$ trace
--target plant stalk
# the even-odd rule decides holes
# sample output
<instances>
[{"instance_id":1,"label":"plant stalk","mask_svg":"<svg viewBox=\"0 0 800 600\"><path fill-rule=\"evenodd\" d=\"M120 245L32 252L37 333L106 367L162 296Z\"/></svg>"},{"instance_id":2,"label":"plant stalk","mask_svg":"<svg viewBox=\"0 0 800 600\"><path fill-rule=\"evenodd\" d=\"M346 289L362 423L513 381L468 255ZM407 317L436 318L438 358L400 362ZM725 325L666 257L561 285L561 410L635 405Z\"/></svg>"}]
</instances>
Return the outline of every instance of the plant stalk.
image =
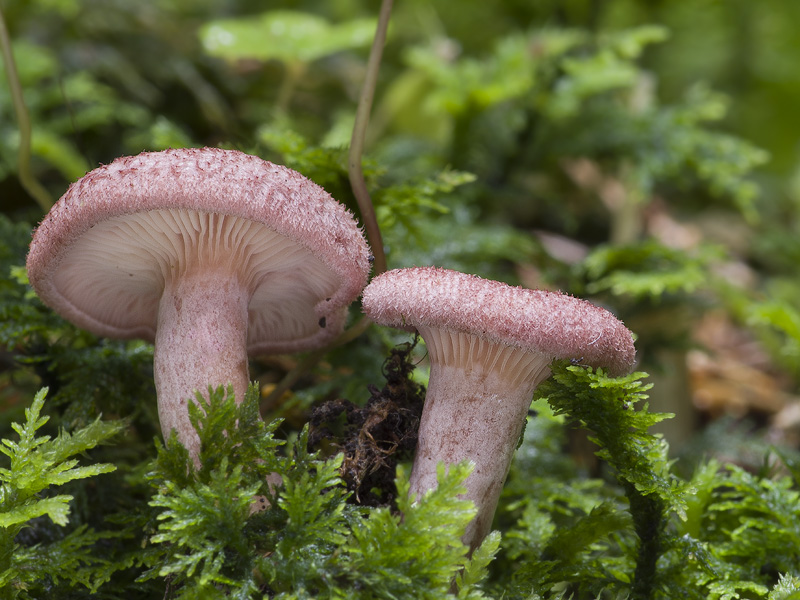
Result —
<instances>
[{"instance_id":1,"label":"plant stalk","mask_svg":"<svg viewBox=\"0 0 800 600\"><path fill-rule=\"evenodd\" d=\"M657 561L663 550L663 539L666 522L664 501L651 495L647 496L643 495L629 482L625 482L624 487L629 501L634 522L634 528L637 534L639 541L635 570L631 588L631 600L650 600L655 594L657 574Z\"/></svg>"},{"instance_id":2,"label":"plant stalk","mask_svg":"<svg viewBox=\"0 0 800 600\"><path fill-rule=\"evenodd\" d=\"M378 24L368 60L365 78L360 97L355 119L348 160L348 172L350 183L357 201L368 239L374 255L373 273L377 275L385 271L387 266L382 237L372 202L365 181L362 168L362 158L370 115L392 7L394 0L382 0Z\"/></svg>"},{"instance_id":3,"label":"plant stalk","mask_svg":"<svg viewBox=\"0 0 800 600\"><path fill-rule=\"evenodd\" d=\"M43 211L47 212L53 205L53 200L49 193L34 176L31 170L31 155L32 139L30 117L26 106L9 36L3 15L2 8L0 8L0 50L2 54L14 108L17 119L20 140L18 152L18 178L25 191L34 199Z\"/></svg>"}]
</instances>

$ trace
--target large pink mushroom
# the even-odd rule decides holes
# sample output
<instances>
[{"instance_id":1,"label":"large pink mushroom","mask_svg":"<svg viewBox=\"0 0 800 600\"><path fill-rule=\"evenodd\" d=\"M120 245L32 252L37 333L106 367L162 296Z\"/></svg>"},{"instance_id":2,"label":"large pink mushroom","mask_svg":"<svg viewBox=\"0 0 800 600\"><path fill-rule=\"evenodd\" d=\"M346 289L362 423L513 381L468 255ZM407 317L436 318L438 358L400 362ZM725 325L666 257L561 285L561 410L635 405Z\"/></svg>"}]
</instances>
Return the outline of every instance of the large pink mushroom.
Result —
<instances>
[{"instance_id":1,"label":"large pink mushroom","mask_svg":"<svg viewBox=\"0 0 800 600\"><path fill-rule=\"evenodd\" d=\"M410 479L410 494L421 494L437 486L437 464L453 464L469 459L476 466L466 482L466 497L474 502L479 512L467 529L462 541L474 550L489 532L497 504L536 386L550 375L549 366L554 359L580 359L582 363L607 369L613 376L629 371L634 363L635 351L631 332L609 312L585 301L563 294L515 287L450 270L427 267L388 271L374 278L364 291L362 302L366 314L377 323L408 330L416 329L426 342L430 361L430 378L419 430L417 450Z\"/></svg>"},{"instance_id":2,"label":"large pink mushroom","mask_svg":"<svg viewBox=\"0 0 800 600\"><path fill-rule=\"evenodd\" d=\"M370 266L368 245L350 212L314 183L292 170L237 151L208 148L171 150L121 158L92 171L72 185L35 230L27 261L29 280L41 299L62 316L97 335L118 338L140 338L155 342L154 373L162 431L166 438L173 428L196 461L200 442L188 419L187 401L210 386L231 384L238 399L243 398L249 382L248 354L303 351L323 346L343 329L347 307L365 286Z\"/></svg>"}]
</instances>

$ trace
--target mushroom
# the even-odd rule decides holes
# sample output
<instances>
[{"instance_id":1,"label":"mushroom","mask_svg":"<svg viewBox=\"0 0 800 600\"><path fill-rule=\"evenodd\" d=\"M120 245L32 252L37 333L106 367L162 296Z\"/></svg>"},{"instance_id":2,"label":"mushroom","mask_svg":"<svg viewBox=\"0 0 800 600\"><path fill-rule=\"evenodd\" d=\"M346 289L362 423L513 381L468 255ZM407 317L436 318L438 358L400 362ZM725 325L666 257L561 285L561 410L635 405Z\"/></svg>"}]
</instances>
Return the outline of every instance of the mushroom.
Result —
<instances>
[{"instance_id":1,"label":"mushroom","mask_svg":"<svg viewBox=\"0 0 800 600\"><path fill-rule=\"evenodd\" d=\"M343 329L347 307L365 286L370 267L368 246L351 213L317 185L295 171L234 150L205 148L168 150L121 158L94 170L70 186L35 231L27 259L28 278L41 299L62 316L97 335L118 338L139 338L155 342L154 373L161 427L165 438L174 429L196 463L200 441L189 420L187 404L197 390L204 394L210 386L231 384L238 400L242 400L249 384L248 353L290 353L324 346Z\"/></svg>"},{"instance_id":2,"label":"mushroom","mask_svg":"<svg viewBox=\"0 0 800 600\"><path fill-rule=\"evenodd\" d=\"M461 539L474 551L489 531L494 513L536 386L550 375L549 366L554 359L579 358L583 364L606 368L610 374L617 375L630 371L636 358L631 332L608 311L565 294L520 288L441 268L423 267L389 271L374 278L364 291L362 302L365 314L378 323L402 329L416 329L426 342L430 363L430 379L419 429L418 443L410 480L410 493L419 495L437 486L437 463L453 464L470 459L475 468L466 481L466 498L474 502L478 512Z\"/></svg>"}]
</instances>

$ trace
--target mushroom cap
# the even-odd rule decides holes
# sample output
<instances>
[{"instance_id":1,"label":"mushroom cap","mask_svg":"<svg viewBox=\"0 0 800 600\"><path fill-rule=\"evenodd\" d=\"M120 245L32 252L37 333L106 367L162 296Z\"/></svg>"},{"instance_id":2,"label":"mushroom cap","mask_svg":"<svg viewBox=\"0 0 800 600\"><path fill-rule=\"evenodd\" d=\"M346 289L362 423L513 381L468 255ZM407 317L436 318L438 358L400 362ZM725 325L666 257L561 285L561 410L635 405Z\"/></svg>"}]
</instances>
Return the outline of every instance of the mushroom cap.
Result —
<instances>
[{"instance_id":1,"label":"mushroom cap","mask_svg":"<svg viewBox=\"0 0 800 600\"><path fill-rule=\"evenodd\" d=\"M251 297L249 303L248 350L252 352L289 352L321 346L343 329L347 307L362 291L369 273L369 249L351 213L316 184L292 170L234 150L205 148L169 150L119 158L94 170L72 184L35 231L26 263L30 282L42 300L67 319L96 334L109 337L155 339L159 301L167 284L182 274L203 269L233 271Z\"/></svg>"},{"instance_id":2,"label":"mushroom cap","mask_svg":"<svg viewBox=\"0 0 800 600\"><path fill-rule=\"evenodd\" d=\"M446 269L433 267L416 267L388 271L374 278L364 290L362 304L365 313L377 323L406 330L419 328L442 329L476 336L487 341L539 353L557 359L580 359L582 363L607 369L611 375L620 375L630 371L636 361L632 333L611 313L586 301L561 293L521 288Z\"/></svg>"}]
</instances>

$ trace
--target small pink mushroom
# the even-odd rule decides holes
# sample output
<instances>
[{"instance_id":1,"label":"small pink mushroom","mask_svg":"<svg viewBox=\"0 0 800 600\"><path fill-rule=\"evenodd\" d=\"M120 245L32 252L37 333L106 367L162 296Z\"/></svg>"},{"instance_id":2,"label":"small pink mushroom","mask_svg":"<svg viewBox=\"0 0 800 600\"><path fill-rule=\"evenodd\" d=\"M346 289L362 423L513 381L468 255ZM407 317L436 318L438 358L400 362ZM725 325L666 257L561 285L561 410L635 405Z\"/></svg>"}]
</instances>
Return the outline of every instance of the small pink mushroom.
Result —
<instances>
[{"instance_id":1,"label":"small pink mushroom","mask_svg":"<svg viewBox=\"0 0 800 600\"><path fill-rule=\"evenodd\" d=\"M248 353L274 353L306 350L323 346L343 329L347 307L364 288L370 267L368 247L350 212L314 183L294 171L237 151L206 148L171 150L121 158L92 171L72 185L35 231L27 260L28 278L41 299L62 316L97 335L119 338L140 338L155 342L154 372L162 430L166 438L174 428L196 462L200 442L188 419L187 401L210 386L231 384L238 399L243 398L249 382Z\"/></svg>"},{"instance_id":2,"label":"small pink mushroom","mask_svg":"<svg viewBox=\"0 0 800 600\"><path fill-rule=\"evenodd\" d=\"M416 329L426 342L431 368L429 384L420 425L417 450L410 479L410 494L421 494L437 486L437 463L453 464L469 459L476 466L466 482L466 497L474 502L478 511L462 539L473 551L489 532L500 494L536 387L550 375L549 366L554 359L580 358L583 364L606 368L613 376L630 371L635 361L635 351L631 332L608 311L564 294L520 288L445 269L428 267L393 270L377 276L364 290L363 307L367 315L378 323L403 329Z\"/></svg>"}]
</instances>

